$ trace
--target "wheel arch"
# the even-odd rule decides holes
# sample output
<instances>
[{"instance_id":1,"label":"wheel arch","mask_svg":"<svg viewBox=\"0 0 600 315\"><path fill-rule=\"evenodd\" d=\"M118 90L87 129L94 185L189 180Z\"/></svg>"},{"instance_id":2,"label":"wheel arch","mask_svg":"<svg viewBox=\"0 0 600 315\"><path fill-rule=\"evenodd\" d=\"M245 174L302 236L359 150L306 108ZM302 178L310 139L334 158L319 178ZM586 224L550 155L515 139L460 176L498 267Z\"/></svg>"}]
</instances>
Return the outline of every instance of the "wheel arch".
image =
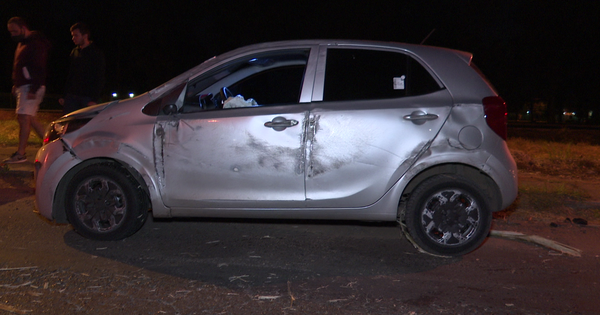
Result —
<instances>
[{"instance_id":1,"label":"wheel arch","mask_svg":"<svg viewBox=\"0 0 600 315\"><path fill-rule=\"evenodd\" d=\"M410 180L403 191L398 210L398 217L403 219L403 213L405 209L406 202L415 188L421 183L430 177L443 174L452 174L459 175L473 182L480 190L489 203L492 212L501 210L502 202L500 189L493 179L487 174L481 170L469 165L457 163L448 163L430 167L420 172Z\"/></svg>"},{"instance_id":2,"label":"wheel arch","mask_svg":"<svg viewBox=\"0 0 600 315\"><path fill-rule=\"evenodd\" d=\"M106 158L93 158L84 161L76 165L65 174L60 181L55 191L54 200L52 208L52 216L57 223L68 223L66 212L65 197L67 190L68 184L78 172L91 165L98 164L112 164L118 166L132 176L139 186L144 192L149 204L151 205L149 188L147 186L141 174L136 170L127 164L116 159Z\"/></svg>"}]
</instances>

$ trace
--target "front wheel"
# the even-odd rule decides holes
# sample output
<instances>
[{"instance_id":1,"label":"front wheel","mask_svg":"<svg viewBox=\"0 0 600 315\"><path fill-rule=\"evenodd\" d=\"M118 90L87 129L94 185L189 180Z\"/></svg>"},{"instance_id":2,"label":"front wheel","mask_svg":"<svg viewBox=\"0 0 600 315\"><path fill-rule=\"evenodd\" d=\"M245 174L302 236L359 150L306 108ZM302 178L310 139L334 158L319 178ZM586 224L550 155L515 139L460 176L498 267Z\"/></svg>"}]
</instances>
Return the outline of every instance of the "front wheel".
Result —
<instances>
[{"instance_id":1,"label":"front wheel","mask_svg":"<svg viewBox=\"0 0 600 315\"><path fill-rule=\"evenodd\" d=\"M148 216L149 204L147 197L137 182L128 172L117 165L109 163L102 163L88 166L77 173L68 184L65 201L67 218L77 232L87 238L98 240L118 240L130 236L142 227Z\"/></svg>"},{"instance_id":2,"label":"front wheel","mask_svg":"<svg viewBox=\"0 0 600 315\"><path fill-rule=\"evenodd\" d=\"M451 256L460 256L472 251L482 244L489 232L491 225L491 214L490 207L487 201L479 192L476 186L462 176L450 174L444 174L432 177L424 181L415 188L408 200L405 215L405 223L410 235L416 244L424 250L433 254Z\"/></svg>"}]
</instances>

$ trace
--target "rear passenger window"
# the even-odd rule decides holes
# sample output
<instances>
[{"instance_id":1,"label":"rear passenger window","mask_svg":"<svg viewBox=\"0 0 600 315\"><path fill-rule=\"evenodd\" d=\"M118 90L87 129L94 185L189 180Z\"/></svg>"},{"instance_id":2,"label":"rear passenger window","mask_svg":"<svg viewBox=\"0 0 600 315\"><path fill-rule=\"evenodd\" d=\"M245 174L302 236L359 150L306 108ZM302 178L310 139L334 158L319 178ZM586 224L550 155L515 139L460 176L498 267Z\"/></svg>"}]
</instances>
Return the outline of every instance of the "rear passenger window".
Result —
<instances>
[{"instance_id":1,"label":"rear passenger window","mask_svg":"<svg viewBox=\"0 0 600 315\"><path fill-rule=\"evenodd\" d=\"M436 81L423 66L411 57L401 53L384 51L357 49L346 49L336 48L327 50L327 57L323 101L336 101L395 98L419 95L431 93L441 89Z\"/></svg>"}]
</instances>

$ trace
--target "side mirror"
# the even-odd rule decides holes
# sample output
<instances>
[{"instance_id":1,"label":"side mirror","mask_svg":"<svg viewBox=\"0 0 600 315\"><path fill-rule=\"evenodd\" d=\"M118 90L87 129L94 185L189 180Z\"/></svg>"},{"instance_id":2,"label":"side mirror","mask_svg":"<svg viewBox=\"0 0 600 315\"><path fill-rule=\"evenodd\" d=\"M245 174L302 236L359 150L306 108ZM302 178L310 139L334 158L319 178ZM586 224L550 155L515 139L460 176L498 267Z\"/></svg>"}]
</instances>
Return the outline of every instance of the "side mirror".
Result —
<instances>
[{"instance_id":1,"label":"side mirror","mask_svg":"<svg viewBox=\"0 0 600 315\"><path fill-rule=\"evenodd\" d=\"M162 110L164 114L169 115L173 115L177 113L178 111L177 107L175 104L172 104L165 106Z\"/></svg>"},{"instance_id":2,"label":"side mirror","mask_svg":"<svg viewBox=\"0 0 600 315\"><path fill-rule=\"evenodd\" d=\"M186 86L187 82L184 82L179 85L164 93L146 105L142 110L144 114L152 116L157 116L161 114L171 115L172 114L177 113L176 103L183 91Z\"/></svg>"}]
</instances>

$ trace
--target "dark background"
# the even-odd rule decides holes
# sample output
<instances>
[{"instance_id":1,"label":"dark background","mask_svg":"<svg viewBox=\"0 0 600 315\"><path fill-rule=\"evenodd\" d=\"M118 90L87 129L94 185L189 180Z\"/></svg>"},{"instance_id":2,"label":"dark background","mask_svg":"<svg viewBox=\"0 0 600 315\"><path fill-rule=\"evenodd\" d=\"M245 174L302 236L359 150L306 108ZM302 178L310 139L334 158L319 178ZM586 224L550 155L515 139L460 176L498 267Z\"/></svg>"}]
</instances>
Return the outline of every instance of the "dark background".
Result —
<instances>
[{"instance_id":1,"label":"dark background","mask_svg":"<svg viewBox=\"0 0 600 315\"><path fill-rule=\"evenodd\" d=\"M68 65L68 55L73 46L68 28L77 21L86 22L92 30L92 38L104 51L107 61L107 79L105 99L114 91L124 94L129 92L142 93L213 56L244 45L267 41L316 38L345 39L361 39L415 43L446 47L472 52L476 63L496 87L501 96L506 100L512 115L522 114L541 104L544 111L538 119L550 121L564 120L560 115L565 110L577 112L577 120L588 122L597 120L600 63L597 48L600 37L600 1L512 1L508 0L408 1L401 0L383 1L275 1L271 0L207 1L95 1L4 1L0 6L0 18L5 21L14 16L26 17L32 29L42 31L52 42L47 85L49 97L61 94ZM7 96L11 88L10 76L15 45L5 30L0 37L0 92Z\"/></svg>"}]
</instances>

